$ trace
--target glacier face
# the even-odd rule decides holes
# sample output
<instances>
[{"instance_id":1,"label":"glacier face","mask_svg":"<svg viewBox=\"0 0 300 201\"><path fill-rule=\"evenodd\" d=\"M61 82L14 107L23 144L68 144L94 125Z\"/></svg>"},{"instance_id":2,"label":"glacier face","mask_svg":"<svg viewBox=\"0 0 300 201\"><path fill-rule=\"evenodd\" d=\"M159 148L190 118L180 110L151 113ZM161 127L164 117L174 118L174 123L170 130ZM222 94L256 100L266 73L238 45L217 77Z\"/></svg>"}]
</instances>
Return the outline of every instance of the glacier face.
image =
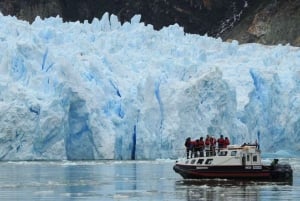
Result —
<instances>
[{"instance_id":1,"label":"glacier face","mask_svg":"<svg viewBox=\"0 0 300 201\"><path fill-rule=\"evenodd\" d=\"M174 25L155 32L151 26L140 23L140 16L134 16L130 23L120 24L115 16L106 14L100 20L96 19L91 23L63 23L59 17L42 20L38 18L31 24L12 17L0 16L0 24L2 28L0 34L0 119L0 160L66 160L175 158L183 155L183 144L186 137L198 138L210 134L217 137L221 134L230 138L232 143L253 142L258 139L264 152L283 152L292 154L300 151L300 49L289 46L264 46L257 44L239 45L236 41L226 42L205 36L185 34L182 28Z\"/></svg>"}]
</instances>

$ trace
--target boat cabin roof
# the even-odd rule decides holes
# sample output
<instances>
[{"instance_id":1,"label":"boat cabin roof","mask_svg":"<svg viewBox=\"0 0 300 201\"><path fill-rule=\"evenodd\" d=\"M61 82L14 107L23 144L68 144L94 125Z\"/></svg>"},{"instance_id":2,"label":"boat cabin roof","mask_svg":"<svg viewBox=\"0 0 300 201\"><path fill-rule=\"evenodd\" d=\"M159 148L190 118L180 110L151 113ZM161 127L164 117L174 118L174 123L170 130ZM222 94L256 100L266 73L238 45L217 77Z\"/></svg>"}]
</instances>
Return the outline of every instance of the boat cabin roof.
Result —
<instances>
[{"instance_id":1,"label":"boat cabin roof","mask_svg":"<svg viewBox=\"0 0 300 201\"><path fill-rule=\"evenodd\" d=\"M239 150L239 149L243 151L250 152L257 152L261 153L260 152L258 145L246 145L238 146L234 145L232 146L228 146L229 151L230 150L235 149Z\"/></svg>"}]
</instances>

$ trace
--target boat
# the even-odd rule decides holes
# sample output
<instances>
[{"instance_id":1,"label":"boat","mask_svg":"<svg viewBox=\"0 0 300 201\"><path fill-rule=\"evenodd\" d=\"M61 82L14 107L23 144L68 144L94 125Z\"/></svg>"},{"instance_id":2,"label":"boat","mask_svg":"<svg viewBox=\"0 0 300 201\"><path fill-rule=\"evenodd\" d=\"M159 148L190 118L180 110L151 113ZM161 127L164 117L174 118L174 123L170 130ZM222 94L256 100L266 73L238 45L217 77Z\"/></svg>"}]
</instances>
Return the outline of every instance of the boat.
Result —
<instances>
[{"instance_id":1,"label":"boat","mask_svg":"<svg viewBox=\"0 0 300 201\"><path fill-rule=\"evenodd\" d=\"M225 148L217 150L214 153L208 152L192 158L183 158L176 160L175 164L173 167L174 171L179 174L185 179L211 179L215 178L226 179L257 180L272 181L285 181L293 179L293 170L290 164L284 163L279 163L279 159L274 159L271 164L268 165L262 164L261 151L257 145L230 145Z\"/></svg>"}]
</instances>

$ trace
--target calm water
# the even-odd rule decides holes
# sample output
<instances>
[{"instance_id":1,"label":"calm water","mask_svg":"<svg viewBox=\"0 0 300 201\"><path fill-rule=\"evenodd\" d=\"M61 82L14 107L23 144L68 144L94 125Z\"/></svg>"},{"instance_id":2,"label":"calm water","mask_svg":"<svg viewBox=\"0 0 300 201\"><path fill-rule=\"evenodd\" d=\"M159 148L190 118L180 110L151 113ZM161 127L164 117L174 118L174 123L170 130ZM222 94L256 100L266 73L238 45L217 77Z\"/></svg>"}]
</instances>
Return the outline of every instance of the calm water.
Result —
<instances>
[{"instance_id":1,"label":"calm water","mask_svg":"<svg viewBox=\"0 0 300 201\"><path fill-rule=\"evenodd\" d=\"M179 200L187 201L200 200L250 200L300 200L300 159L288 159L294 170L294 179L292 183L243 182L238 182L223 180L185 181L178 175L173 172L172 167L175 161L106 161L74 162L0 162L0 201L11 200L53 200L57 201L62 200L104 200L136 201L149 200L155 200L159 201L166 200L174 201Z\"/></svg>"}]
</instances>

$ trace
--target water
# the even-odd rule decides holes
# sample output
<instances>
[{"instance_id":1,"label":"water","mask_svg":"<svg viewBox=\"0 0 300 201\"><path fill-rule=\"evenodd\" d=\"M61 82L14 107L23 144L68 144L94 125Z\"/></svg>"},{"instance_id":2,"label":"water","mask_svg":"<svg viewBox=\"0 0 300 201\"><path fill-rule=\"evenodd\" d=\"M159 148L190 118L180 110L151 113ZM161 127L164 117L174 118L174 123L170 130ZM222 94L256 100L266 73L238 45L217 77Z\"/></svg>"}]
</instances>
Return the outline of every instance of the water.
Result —
<instances>
[{"instance_id":1,"label":"water","mask_svg":"<svg viewBox=\"0 0 300 201\"><path fill-rule=\"evenodd\" d=\"M300 159L289 159L289 163L293 166L294 172L294 179L292 183L252 182L233 181L227 180L184 180L177 174L173 172L172 167L175 161L114 161L62 162L0 162L0 201L11 200L53 200L57 201L62 200L98 200L105 201L113 200L128 201L156 200L160 201L167 200L177 201L182 200L186 201L207 200L244 200L300 200Z\"/></svg>"}]
</instances>

